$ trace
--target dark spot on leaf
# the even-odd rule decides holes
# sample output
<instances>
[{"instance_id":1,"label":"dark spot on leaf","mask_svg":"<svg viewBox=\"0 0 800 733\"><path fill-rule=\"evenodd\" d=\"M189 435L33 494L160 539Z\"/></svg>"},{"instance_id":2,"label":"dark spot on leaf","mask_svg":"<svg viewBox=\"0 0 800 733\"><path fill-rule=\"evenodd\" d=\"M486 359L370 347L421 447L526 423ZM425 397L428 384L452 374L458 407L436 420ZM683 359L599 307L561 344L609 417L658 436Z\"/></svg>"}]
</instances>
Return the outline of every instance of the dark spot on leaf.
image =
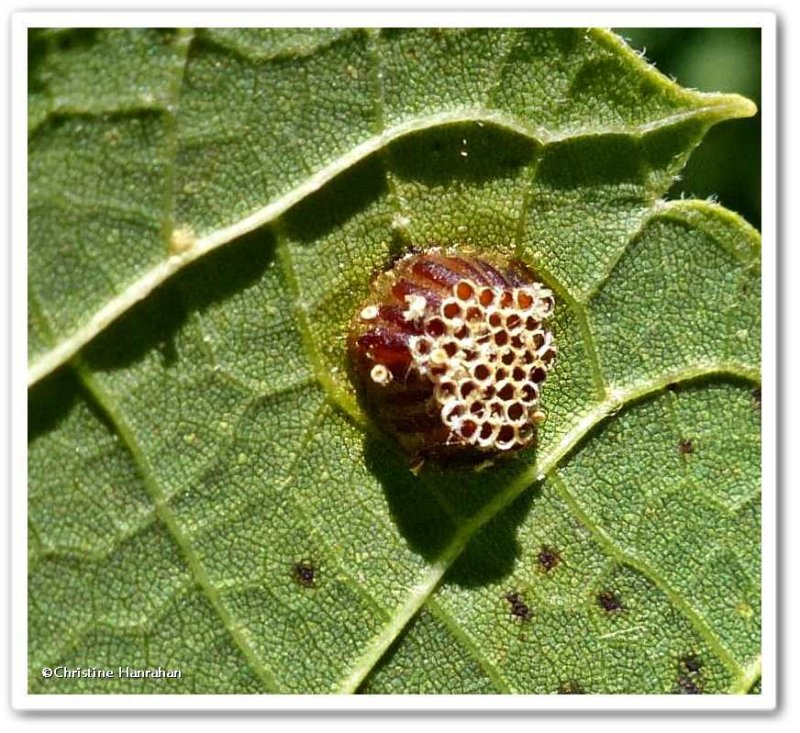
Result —
<instances>
[{"instance_id":1,"label":"dark spot on leaf","mask_svg":"<svg viewBox=\"0 0 800 733\"><path fill-rule=\"evenodd\" d=\"M603 610L610 613L619 612L623 610L623 606L619 597L612 591L606 591L601 592L597 596L597 601Z\"/></svg>"},{"instance_id":2,"label":"dark spot on leaf","mask_svg":"<svg viewBox=\"0 0 800 733\"><path fill-rule=\"evenodd\" d=\"M560 685L558 689L558 694L585 694L584 690L578 683L573 680L568 680Z\"/></svg>"},{"instance_id":3,"label":"dark spot on leaf","mask_svg":"<svg viewBox=\"0 0 800 733\"><path fill-rule=\"evenodd\" d=\"M702 659L696 655L687 655L680 660L682 664L688 672L693 673L699 672L703 665Z\"/></svg>"},{"instance_id":4,"label":"dark spot on leaf","mask_svg":"<svg viewBox=\"0 0 800 733\"><path fill-rule=\"evenodd\" d=\"M752 390L751 395L753 400L754 408L760 411L761 407L761 388L756 388Z\"/></svg>"},{"instance_id":5,"label":"dark spot on leaf","mask_svg":"<svg viewBox=\"0 0 800 733\"><path fill-rule=\"evenodd\" d=\"M317 576L316 569L311 561L307 560L302 560L294 564L292 573L293 579L301 586L305 588L310 588L316 585Z\"/></svg>"},{"instance_id":6,"label":"dark spot on leaf","mask_svg":"<svg viewBox=\"0 0 800 733\"><path fill-rule=\"evenodd\" d=\"M532 613L528 605L524 601L519 593L515 591L512 591L506 594L505 598L510 605L511 612L512 616L524 621L528 620L532 617Z\"/></svg>"},{"instance_id":7,"label":"dark spot on leaf","mask_svg":"<svg viewBox=\"0 0 800 733\"><path fill-rule=\"evenodd\" d=\"M679 386L676 382L672 382L667 385L666 389L671 392L677 392L679 388Z\"/></svg>"},{"instance_id":8,"label":"dark spot on leaf","mask_svg":"<svg viewBox=\"0 0 800 733\"><path fill-rule=\"evenodd\" d=\"M675 692L679 694L699 694L702 692L701 685L701 670L703 666L703 661L698 655L691 653L680 658L678 666L677 687Z\"/></svg>"},{"instance_id":9,"label":"dark spot on leaf","mask_svg":"<svg viewBox=\"0 0 800 733\"><path fill-rule=\"evenodd\" d=\"M678 685L677 694L700 694L701 690L697 683L692 679L685 675L680 675L677 684Z\"/></svg>"},{"instance_id":10,"label":"dark spot on leaf","mask_svg":"<svg viewBox=\"0 0 800 733\"><path fill-rule=\"evenodd\" d=\"M693 445L691 440L685 438L680 440L678 447L678 449L681 455L688 455L694 452Z\"/></svg>"},{"instance_id":11,"label":"dark spot on leaf","mask_svg":"<svg viewBox=\"0 0 800 733\"><path fill-rule=\"evenodd\" d=\"M543 545L540 549L537 558L538 563L541 570L548 572L557 566L561 562L561 558L558 552L554 549Z\"/></svg>"}]
</instances>

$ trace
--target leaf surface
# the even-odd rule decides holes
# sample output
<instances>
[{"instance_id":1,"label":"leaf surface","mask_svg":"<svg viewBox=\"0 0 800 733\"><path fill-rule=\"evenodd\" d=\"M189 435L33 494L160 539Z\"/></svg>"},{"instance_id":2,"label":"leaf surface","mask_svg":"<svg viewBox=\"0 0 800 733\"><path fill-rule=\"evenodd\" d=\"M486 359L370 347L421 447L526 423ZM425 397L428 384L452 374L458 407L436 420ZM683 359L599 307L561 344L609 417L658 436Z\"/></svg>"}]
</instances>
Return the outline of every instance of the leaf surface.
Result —
<instances>
[{"instance_id":1,"label":"leaf surface","mask_svg":"<svg viewBox=\"0 0 800 733\"><path fill-rule=\"evenodd\" d=\"M35 692L747 692L760 675L759 236L738 217L710 203L661 199L710 124L754 112L743 98L685 91L662 77L608 32L572 29L248 30L153 31L109 29L37 31L31 36L29 176L29 538L29 686ZM482 471L425 470L416 478L392 443L366 420L349 381L344 343L348 321L365 296L373 276L400 255L433 244L522 257L555 290L558 361L542 392L547 417L535 450ZM42 666L173 667L183 671L181 679L42 679Z\"/></svg>"}]
</instances>

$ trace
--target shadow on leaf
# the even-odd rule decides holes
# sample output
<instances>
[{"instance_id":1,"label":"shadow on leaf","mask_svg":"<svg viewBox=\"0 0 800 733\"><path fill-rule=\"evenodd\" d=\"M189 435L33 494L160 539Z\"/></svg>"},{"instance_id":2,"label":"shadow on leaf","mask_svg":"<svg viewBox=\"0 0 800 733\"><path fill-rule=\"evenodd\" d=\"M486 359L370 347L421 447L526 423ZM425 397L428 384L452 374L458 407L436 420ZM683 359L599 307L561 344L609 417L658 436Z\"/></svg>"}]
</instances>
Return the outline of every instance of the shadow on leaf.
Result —
<instances>
[{"instance_id":1,"label":"shadow on leaf","mask_svg":"<svg viewBox=\"0 0 800 733\"><path fill-rule=\"evenodd\" d=\"M392 518L410 547L429 562L435 562L457 535L457 527L478 511L528 465L523 460L511 460L480 471L467 467L426 466L417 477L409 470L407 457L384 437L374 433L368 433L365 439L365 458L367 467L382 486ZM472 539L445 577L445 581L469 588L498 581L510 574L520 553L515 531L530 510L536 491L528 490L488 522Z\"/></svg>"},{"instance_id":2,"label":"shadow on leaf","mask_svg":"<svg viewBox=\"0 0 800 733\"><path fill-rule=\"evenodd\" d=\"M169 368L177 363L176 334L192 312L202 312L212 304L222 301L259 280L274 257L274 234L268 229L261 229L250 233L190 265L126 313L85 349L84 357L90 368L98 370L110 370L122 368L138 361L155 348L160 354L163 366Z\"/></svg>"},{"instance_id":3,"label":"shadow on leaf","mask_svg":"<svg viewBox=\"0 0 800 733\"><path fill-rule=\"evenodd\" d=\"M461 180L473 185L500 178L515 177L519 169L530 165L540 150L540 146L530 139L490 125L471 122L441 126L399 139L390 146L388 153L393 172L401 178L408 180L416 180L428 186L442 186Z\"/></svg>"},{"instance_id":4,"label":"shadow on leaf","mask_svg":"<svg viewBox=\"0 0 800 733\"><path fill-rule=\"evenodd\" d=\"M387 185L384 169L379 155L371 155L357 163L339 175L320 189L293 206L282 218L282 226L287 235L293 239L306 244L312 244L340 228L349 220L358 214L368 209L370 205L386 194Z\"/></svg>"},{"instance_id":5,"label":"shadow on leaf","mask_svg":"<svg viewBox=\"0 0 800 733\"><path fill-rule=\"evenodd\" d=\"M663 130L656 130L639 138L623 134L610 133L598 136L573 138L552 144L545 149L537 176L537 187L546 190L577 190L607 187L611 189L628 186L628 193L634 202L647 195L649 187L653 185L653 177L666 176L669 182L685 162L688 153L701 138L709 123L696 120L687 120Z\"/></svg>"},{"instance_id":6,"label":"shadow on leaf","mask_svg":"<svg viewBox=\"0 0 800 733\"><path fill-rule=\"evenodd\" d=\"M571 139L553 144L547 148L537 175L538 187L560 190L581 189L591 187L631 185L641 186L644 182L645 170L638 142L627 135L608 134L600 137Z\"/></svg>"},{"instance_id":7,"label":"shadow on leaf","mask_svg":"<svg viewBox=\"0 0 800 733\"><path fill-rule=\"evenodd\" d=\"M498 581L510 575L520 554L520 548L516 535L518 528L530 510L536 497L540 494L540 489L531 487L495 516L477 532L445 576L444 582L470 588Z\"/></svg>"},{"instance_id":8,"label":"shadow on leaf","mask_svg":"<svg viewBox=\"0 0 800 733\"><path fill-rule=\"evenodd\" d=\"M31 388L28 394L28 438L31 442L53 430L65 419L80 397L81 387L80 383L71 369L64 368L57 371Z\"/></svg>"}]
</instances>

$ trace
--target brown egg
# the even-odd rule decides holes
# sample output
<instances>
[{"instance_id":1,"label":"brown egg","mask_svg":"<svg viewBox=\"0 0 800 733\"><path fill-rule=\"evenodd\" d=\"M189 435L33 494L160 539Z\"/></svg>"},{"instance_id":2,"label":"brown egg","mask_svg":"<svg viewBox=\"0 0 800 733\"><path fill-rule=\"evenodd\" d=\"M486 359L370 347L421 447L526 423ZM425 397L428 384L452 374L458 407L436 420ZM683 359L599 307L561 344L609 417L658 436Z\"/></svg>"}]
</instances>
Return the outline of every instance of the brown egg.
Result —
<instances>
[{"instance_id":1,"label":"brown egg","mask_svg":"<svg viewBox=\"0 0 800 733\"><path fill-rule=\"evenodd\" d=\"M482 459L519 450L534 441L536 424L542 419L538 396L556 354L551 332L545 325L555 308L553 294L521 263L483 255L477 257L434 250L405 257L374 281L369 299L354 316L347 345L363 402L382 429L395 436L403 448L413 457L456 457Z\"/></svg>"}]
</instances>

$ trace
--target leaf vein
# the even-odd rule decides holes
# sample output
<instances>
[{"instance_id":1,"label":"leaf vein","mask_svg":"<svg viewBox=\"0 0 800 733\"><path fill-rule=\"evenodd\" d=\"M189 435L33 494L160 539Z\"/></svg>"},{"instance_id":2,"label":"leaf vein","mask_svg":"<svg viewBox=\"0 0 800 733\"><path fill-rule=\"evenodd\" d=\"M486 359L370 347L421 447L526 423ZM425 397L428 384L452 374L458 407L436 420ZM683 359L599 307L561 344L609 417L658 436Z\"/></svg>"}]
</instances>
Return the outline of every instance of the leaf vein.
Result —
<instances>
[{"instance_id":1,"label":"leaf vein","mask_svg":"<svg viewBox=\"0 0 800 733\"><path fill-rule=\"evenodd\" d=\"M745 673L738 662L700 612L695 609L652 567L643 559L634 553L625 550L618 546L607 532L587 514L560 476L553 469L547 475L578 519L591 533L595 540L617 563L626 565L638 571L658 588L683 615L733 675L739 679Z\"/></svg>"},{"instance_id":2,"label":"leaf vein","mask_svg":"<svg viewBox=\"0 0 800 733\"><path fill-rule=\"evenodd\" d=\"M114 427L131 454L153 503L157 515L180 550L195 583L204 594L230 636L233 642L267 691L275 691L279 689L274 675L257 656L243 629L238 626L223 603L197 553L192 546L154 476L148 460L135 438L132 430L125 420L113 399L91 372L76 358L74 362L76 371L82 382Z\"/></svg>"},{"instance_id":3,"label":"leaf vein","mask_svg":"<svg viewBox=\"0 0 800 733\"><path fill-rule=\"evenodd\" d=\"M363 159L402 137L441 126L476 121L491 124L544 145L560 141L623 132L636 137L697 117L724 118L726 114L735 117L752 111L749 107L745 110L734 97L726 106L718 100L708 106L664 117L653 123L629 130L612 128L554 133L544 128L532 127L504 113L477 107L446 111L410 119L365 140L309 177L302 183L266 205L232 224L201 236L185 251L174 254L141 275L49 351L38 357L29 367L27 383L30 387L65 362L133 305L147 296L157 287L193 261L249 232L276 220L293 206Z\"/></svg>"},{"instance_id":4,"label":"leaf vein","mask_svg":"<svg viewBox=\"0 0 800 733\"><path fill-rule=\"evenodd\" d=\"M442 622L452 636L468 653L473 658L494 684L499 694L513 694L517 692L497 667L482 651L469 634L443 606L432 597L427 600L426 606L430 612Z\"/></svg>"},{"instance_id":5,"label":"leaf vein","mask_svg":"<svg viewBox=\"0 0 800 733\"><path fill-rule=\"evenodd\" d=\"M340 386L331 375L330 370L326 367L316 346L306 312L303 308L299 283L297 279L287 238L279 232L276 245L277 258L290 293L295 320L300 337L315 376L331 404L343 412L355 425L364 427L364 418L354 396Z\"/></svg>"},{"instance_id":6,"label":"leaf vein","mask_svg":"<svg viewBox=\"0 0 800 733\"><path fill-rule=\"evenodd\" d=\"M433 561L427 573L412 589L406 601L397 608L389 622L379 634L373 638L337 688L340 693L355 692L393 642L437 589L447 571L461 554L472 538L483 526L520 496L522 492L543 479L579 446L595 427L627 405L661 392L670 384L687 382L712 376L731 376L757 381L757 371L738 365L719 363L691 365L683 369L624 390L611 391L608 396L576 421L574 426L555 447L531 468L511 481L477 512L459 526L452 539L437 559Z\"/></svg>"}]
</instances>

